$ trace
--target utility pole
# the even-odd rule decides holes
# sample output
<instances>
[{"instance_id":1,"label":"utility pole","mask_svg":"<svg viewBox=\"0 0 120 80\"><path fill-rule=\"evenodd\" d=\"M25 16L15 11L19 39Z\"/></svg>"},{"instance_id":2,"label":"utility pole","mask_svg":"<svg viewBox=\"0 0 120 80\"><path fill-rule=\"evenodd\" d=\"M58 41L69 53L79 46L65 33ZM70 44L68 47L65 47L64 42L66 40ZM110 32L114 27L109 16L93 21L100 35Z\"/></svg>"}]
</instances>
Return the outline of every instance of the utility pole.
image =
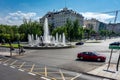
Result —
<instances>
[{"instance_id":1,"label":"utility pole","mask_svg":"<svg viewBox=\"0 0 120 80\"><path fill-rule=\"evenodd\" d=\"M115 16L114 23L116 23L117 18L118 14L118 10L116 11L115 12Z\"/></svg>"}]
</instances>

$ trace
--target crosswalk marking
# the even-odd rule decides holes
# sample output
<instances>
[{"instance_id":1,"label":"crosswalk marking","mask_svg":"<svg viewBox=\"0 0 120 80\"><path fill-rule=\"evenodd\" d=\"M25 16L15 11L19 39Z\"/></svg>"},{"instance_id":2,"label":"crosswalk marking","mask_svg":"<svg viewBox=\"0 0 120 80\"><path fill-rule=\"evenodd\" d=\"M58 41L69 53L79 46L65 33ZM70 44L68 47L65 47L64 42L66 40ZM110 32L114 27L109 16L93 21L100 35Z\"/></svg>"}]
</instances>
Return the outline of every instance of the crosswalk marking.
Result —
<instances>
[{"instance_id":1,"label":"crosswalk marking","mask_svg":"<svg viewBox=\"0 0 120 80\"><path fill-rule=\"evenodd\" d=\"M18 60L16 60L9 65L11 65L15 64Z\"/></svg>"}]
</instances>

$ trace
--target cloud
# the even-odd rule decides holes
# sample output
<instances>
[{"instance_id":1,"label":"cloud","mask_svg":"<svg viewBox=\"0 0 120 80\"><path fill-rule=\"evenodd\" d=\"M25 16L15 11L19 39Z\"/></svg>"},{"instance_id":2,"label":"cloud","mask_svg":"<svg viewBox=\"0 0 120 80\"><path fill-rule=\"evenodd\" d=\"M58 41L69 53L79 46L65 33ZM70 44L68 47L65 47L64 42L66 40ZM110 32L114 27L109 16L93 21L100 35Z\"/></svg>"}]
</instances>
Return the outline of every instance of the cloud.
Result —
<instances>
[{"instance_id":1,"label":"cloud","mask_svg":"<svg viewBox=\"0 0 120 80\"><path fill-rule=\"evenodd\" d=\"M30 18L36 20L34 19L38 19L39 18L35 15L37 14L33 12L23 13L22 11L18 11L13 13L8 13L8 15L4 17L1 17L0 20L0 24L5 24L14 25L18 25L22 24L23 20L23 18L30 19Z\"/></svg>"},{"instance_id":2,"label":"cloud","mask_svg":"<svg viewBox=\"0 0 120 80\"><path fill-rule=\"evenodd\" d=\"M18 12L8 13L9 14L3 17L0 17L0 24L16 25L19 25L23 23L23 18L30 19L31 18L33 20L39 20L40 17L38 16L37 15L35 12L31 12L25 13L21 11L16 11ZM107 14L100 13L86 12L82 13L84 12L79 13L82 14L85 18L86 20L86 18L89 19L94 18L99 20L100 21L104 22L108 22L109 20L114 18L115 16Z\"/></svg>"},{"instance_id":3,"label":"cloud","mask_svg":"<svg viewBox=\"0 0 120 80\"><path fill-rule=\"evenodd\" d=\"M99 13L87 12L83 13L81 13L85 18L89 19L94 18L100 21L104 22L108 22L108 20L113 19L115 16L107 14Z\"/></svg>"}]
</instances>

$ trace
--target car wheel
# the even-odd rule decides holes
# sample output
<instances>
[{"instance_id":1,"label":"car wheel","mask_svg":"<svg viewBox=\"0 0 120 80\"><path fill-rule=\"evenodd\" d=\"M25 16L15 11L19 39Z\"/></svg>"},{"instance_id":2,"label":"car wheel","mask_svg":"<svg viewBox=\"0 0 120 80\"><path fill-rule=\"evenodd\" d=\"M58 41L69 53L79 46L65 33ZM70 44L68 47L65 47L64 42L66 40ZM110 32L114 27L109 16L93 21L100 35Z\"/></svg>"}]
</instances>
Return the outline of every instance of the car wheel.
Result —
<instances>
[{"instance_id":1,"label":"car wheel","mask_svg":"<svg viewBox=\"0 0 120 80\"><path fill-rule=\"evenodd\" d=\"M83 60L83 57L80 57L81 60Z\"/></svg>"},{"instance_id":2,"label":"car wheel","mask_svg":"<svg viewBox=\"0 0 120 80\"><path fill-rule=\"evenodd\" d=\"M98 58L97 61L101 61L101 58Z\"/></svg>"}]
</instances>

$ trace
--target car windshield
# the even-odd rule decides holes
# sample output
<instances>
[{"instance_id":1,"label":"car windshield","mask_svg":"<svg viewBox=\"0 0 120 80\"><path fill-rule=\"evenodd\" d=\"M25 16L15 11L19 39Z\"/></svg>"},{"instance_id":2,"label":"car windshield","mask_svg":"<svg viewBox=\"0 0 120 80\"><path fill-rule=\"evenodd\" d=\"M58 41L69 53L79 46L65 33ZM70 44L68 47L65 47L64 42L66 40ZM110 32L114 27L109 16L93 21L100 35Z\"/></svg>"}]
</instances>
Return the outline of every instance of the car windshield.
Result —
<instances>
[{"instance_id":1,"label":"car windshield","mask_svg":"<svg viewBox=\"0 0 120 80\"><path fill-rule=\"evenodd\" d=\"M96 52L92 52L96 55L101 55Z\"/></svg>"}]
</instances>

